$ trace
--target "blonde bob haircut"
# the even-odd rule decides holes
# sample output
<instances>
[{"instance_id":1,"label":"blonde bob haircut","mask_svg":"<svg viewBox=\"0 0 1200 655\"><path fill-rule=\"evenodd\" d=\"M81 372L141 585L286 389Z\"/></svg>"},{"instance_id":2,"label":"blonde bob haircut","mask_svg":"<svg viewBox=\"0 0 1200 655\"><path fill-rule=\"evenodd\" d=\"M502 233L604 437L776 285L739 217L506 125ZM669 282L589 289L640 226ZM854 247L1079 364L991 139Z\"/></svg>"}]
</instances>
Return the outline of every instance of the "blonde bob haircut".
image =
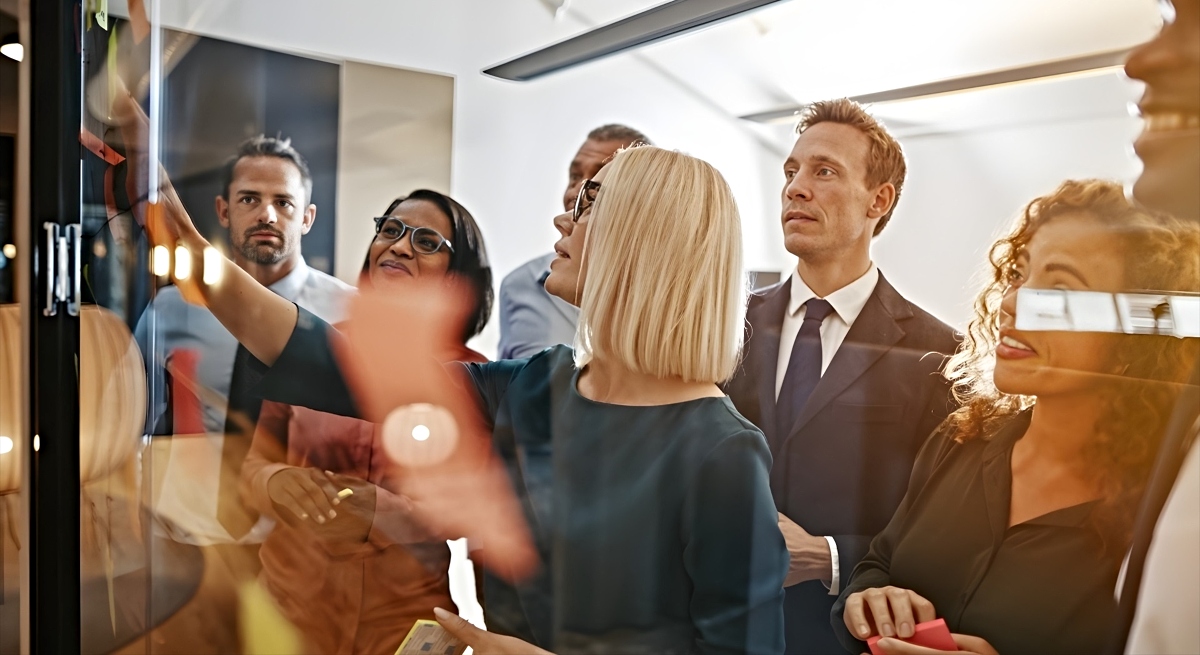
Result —
<instances>
[{"instance_id":1,"label":"blonde bob haircut","mask_svg":"<svg viewBox=\"0 0 1200 655\"><path fill-rule=\"evenodd\" d=\"M580 369L594 358L616 361L631 370L661 378L681 378L686 381L719 383L731 377L738 362L743 339L746 286L743 281L740 215L726 181L712 165L694 157L648 145L624 149L614 156L589 216L581 268L585 279L575 342L575 363Z\"/></svg>"}]
</instances>

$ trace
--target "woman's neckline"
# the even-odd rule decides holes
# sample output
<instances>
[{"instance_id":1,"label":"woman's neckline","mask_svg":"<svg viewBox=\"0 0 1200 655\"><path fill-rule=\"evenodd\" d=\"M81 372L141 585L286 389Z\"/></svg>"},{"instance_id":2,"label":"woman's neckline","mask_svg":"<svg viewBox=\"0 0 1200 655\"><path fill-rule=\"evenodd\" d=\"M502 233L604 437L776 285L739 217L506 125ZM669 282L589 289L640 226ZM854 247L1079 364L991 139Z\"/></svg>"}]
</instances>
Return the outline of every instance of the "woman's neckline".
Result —
<instances>
[{"instance_id":1,"label":"woman's neckline","mask_svg":"<svg viewBox=\"0 0 1200 655\"><path fill-rule=\"evenodd\" d=\"M667 403L647 404L629 404L608 402L587 397L580 391L578 386L583 369L574 368L570 380L570 390L572 395L587 403L601 407L625 408L634 409L646 409L678 407L693 403L700 403L706 401L725 401L728 396L704 396Z\"/></svg>"}]
</instances>

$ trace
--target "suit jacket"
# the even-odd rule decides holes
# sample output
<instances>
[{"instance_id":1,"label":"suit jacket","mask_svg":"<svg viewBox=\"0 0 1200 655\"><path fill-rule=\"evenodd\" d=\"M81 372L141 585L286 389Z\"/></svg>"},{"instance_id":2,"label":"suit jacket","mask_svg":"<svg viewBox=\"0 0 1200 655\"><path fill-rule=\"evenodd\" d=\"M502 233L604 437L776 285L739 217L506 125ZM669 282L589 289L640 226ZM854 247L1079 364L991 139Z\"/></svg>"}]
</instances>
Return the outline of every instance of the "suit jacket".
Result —
<instances>
[{"instance_id":1,"label":"suit jacket","mask_svg":"<svg viewBox=\"0 0 1200 655\"><path fill-rule=\"evenodd\" d=\"M747 312L748 330L743 364L725 388L739 411L767 434L773 457L771 484L778 510L813 535L832 536L837 545L841 583L847 583L856 564L867 552L872 538L886 526L904 495L915 458L922 444L952 409L948 383L939 373L947 356L958 347L956 331L902 297L881 274L879 281L793 426L782 435L776 430L775 387L782 322L790 296L790 279L751 295ZM785 600L787 653L843 653L830 625L830 612L836 598L817 580L788 587Z\"/></svg>"},{"instance_id":2,"label":"suit jacket","mask_svg":"<svg viewBox=\"0 0 1200 655\"><path fill-rule=\"evenodd\" d=\"M529 357L555 345L561 344L572 345L580 310L568 303L547 293L542 285L542 279L555 255L551 253L534 259L522 265L505 277L501 284L499 296L500 316L500 330L499 359L516 359Z\"/></svg>"}]
</instances>

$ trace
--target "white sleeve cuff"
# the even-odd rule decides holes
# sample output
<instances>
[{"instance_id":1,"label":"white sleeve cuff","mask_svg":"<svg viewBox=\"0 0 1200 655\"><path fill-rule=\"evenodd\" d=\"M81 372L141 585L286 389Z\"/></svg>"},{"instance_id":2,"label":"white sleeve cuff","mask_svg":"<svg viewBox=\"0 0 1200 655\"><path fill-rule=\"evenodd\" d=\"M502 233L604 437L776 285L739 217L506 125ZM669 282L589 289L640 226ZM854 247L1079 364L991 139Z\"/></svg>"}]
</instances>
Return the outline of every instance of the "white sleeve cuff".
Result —
<instances>
[{"instance_id":1,"label":"white sleeve cuff","mask_svg":"<svg viewBox=\"0 0 1200 655\"><path fill-rule=\"evenodd\" d=\"M822 583L829 591L829 595L836 596L840 594L840 565L838 551L835 539L829 536L825 536L830 551L831 559L831 582L827 586Z\"/></svg>"}]
</instances>

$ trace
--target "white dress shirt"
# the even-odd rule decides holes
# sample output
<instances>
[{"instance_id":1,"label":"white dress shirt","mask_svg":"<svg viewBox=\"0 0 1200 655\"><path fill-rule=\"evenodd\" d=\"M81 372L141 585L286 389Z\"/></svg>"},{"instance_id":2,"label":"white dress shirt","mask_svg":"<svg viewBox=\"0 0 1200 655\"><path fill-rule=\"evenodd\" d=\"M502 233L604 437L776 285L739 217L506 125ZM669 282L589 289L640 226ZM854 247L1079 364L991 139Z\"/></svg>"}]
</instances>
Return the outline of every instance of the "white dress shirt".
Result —
<instances>
[{"instance_id":1,"label":"white dress shirt","mask_svg":"<svg viewBox=\"0 0 1200 655\"><path fill-rule=\"evenodd\" d=\"M831 293L823 299L832 305L833 311L822 323L820 329L822 353L821 374L824 374L854 322L862 311L878 283L879 273L876 265L872 262L867 272L851 283ZM775 396L777 401L787 370L794 344L802 324L806 310L803 304L817 296L799 275L798 270L794 270L791 277L791 294L781 329L775 389ZM840 565L836 543L832 537L825 536L831 553L832 571L830 595L838 595L840 591Z\"/></svg>"},{"instance_id":2,"label":"white dress shirt","mask_svg":"<svg viewBox=\"0 0 1200 655\"><path fill-rule=\"evenodd\" d=\"M1134 620L1127 645L1127 653L1134 655L1200 653L1200 570L1200 442L1191 447L1157 525L1148 551Z\"/></svg>"},{"instance_id":3,"label":"white dress shirt","mask_svg":"<svg viewBox=\"0 0 1200 655\"><path fill-rule=\"evenodd\" d=\"M261 519L242 539L234 540L217 518L218 491L228 396L238 342L206 308L185 302L175 286L160 289L139 321L135 335L147 364L150 393L147 427L152 431L167 409L164 366L171 353L180 348L191 349L199 355L195 372L200 388L196 396L201 406L204 434L173 436L162 485L155 511L170 521L172 540L197 545L261 542L273 524L269 519ZM275 293L298 304L330 323L343 321L347 301L355 291L354 287L322 272L309 268L302 260L292 271L269 287Z\"/></svg>"}]
</instances>

